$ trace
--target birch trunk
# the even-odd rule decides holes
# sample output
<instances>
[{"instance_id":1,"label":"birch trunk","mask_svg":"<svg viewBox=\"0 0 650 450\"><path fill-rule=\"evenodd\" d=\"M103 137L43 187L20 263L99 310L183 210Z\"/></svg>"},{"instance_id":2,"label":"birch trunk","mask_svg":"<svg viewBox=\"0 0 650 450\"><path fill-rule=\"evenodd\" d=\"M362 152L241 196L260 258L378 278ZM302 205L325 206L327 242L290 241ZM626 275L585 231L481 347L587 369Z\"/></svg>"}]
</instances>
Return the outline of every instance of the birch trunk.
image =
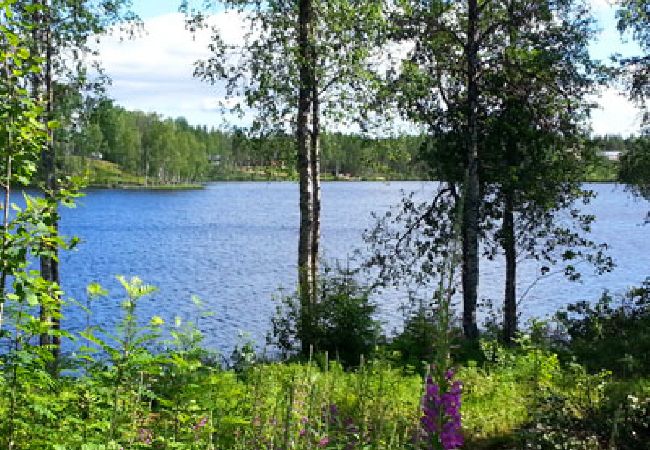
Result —
<instances>
[{"instance_id":1,"label":"birch trunk","mask_svg":"<svg viewBox=\"0 0 650 450\"><path fill-rule=\"evenodd\" d=\"M297 157L299 180L299 197L300 221L298 259L298 286L301 305L300 321L302 353L307 354L311 343L310 332L312 328L311 319L311 314L314 295L313 272L312 266L313 258L314 190L311 155L311 132L310 127L312 107L311 101L313 80L313 72L310 66L311 59L312 9L311 0L299 0L298 33L299 59L299 74L300 80L298 104L297 131Z\"/></svg>"}]
</instances>

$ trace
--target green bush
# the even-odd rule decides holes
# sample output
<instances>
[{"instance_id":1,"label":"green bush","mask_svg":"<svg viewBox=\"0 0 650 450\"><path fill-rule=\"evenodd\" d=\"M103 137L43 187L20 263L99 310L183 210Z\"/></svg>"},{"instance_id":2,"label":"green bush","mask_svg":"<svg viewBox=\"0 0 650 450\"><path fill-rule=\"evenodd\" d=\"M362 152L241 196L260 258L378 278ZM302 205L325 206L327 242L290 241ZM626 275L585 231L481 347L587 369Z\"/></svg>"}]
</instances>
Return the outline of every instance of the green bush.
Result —
<instances>
[{"instance_id":1,"label":"green bush","mask_svg":"<svg viewBox=\"0 0 650 450\"><path fill-rule=\"evenodd\" d=\"M405 320L404 329L390 341L388 347L396 357L397 361L408 370L412 370L422 372L426 367L434 358L434 342L436 331L436 327L432 319L424 307L420 307L417 311Z\"/></svg>"},{"instance_id":2,"label":"green bush","mask_svg":"<svg viewBox=\"0 0 650 450\"><path fill-rule=\"evenodd\" d=\"M296 354L300 351L302 339L307 339L314 353L328 352L330 358L340 361L345 368L358 365L363 354L367 358L371 356L378 341L380 332L380 323L373 317L377 307L369 299L369 293L362 289L352 278L350 274L340 270L327 270L321 277L317 303L307 313L307 320L303 322L299 295L295 295L282 298L272 321L272 330L268 340L270 344L277 345L285 356ZM303 329L305 323L309 323L309 330Z\"/></svg>"},{"instance_id":3,"label":"green bush","mask_svg":"<svg viewBox=\"0 0 650 450\"><path fill-rule=\"evenodd\" d=\"M616 298L606 292L594 306L585 301L568 306L566 310L557 314L558 320L565 332L567 338L560 342L560 350L569 357L574 357L591 371L607 369L621 377L650 376L650 278L638 288L630 290L626 295Z\"/></svg>"}]
</instances>

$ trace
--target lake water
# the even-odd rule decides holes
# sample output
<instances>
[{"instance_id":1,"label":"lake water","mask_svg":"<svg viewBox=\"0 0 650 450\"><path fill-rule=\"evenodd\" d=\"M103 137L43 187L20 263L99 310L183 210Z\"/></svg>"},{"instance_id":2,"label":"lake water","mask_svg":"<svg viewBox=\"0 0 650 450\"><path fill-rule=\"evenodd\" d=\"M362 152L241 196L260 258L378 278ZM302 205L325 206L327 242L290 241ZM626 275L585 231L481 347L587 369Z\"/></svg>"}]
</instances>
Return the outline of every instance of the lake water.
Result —
<instances>
[{"instance_id":1,"label":"lake water","mask_svg":"<svg viewBox=\"0 0 650 450\"><path fill-rule=\"evenodd\" d=\"M297 243L299 216L297 183L216 183L195 191L168 191L90 190L76 209L64 210L61 225L64 234L80 236L82 243L77 250L63 254L61 258L62 284L68 296L84 301L86 284L97 281L110 290L111 296L94 304L93 322L109 327L119 321L121 290L114 275L137 276L160 289L140 305L142 317L160 315L170 324L177 315L190 319L198 315L190 296L196 294L214 315L200 322L208 346L228 352L236 342L239 331L248 332L257 342L263 342L275 305L272 299L281 287L288 293L295 288ZM539 282L522 304L524 318L549 314L570 301L597 298L605 288L619 293L650 275L650 228L642 225L649 203L631 198L620 186L600 184L588 186L599 194L588 208L599 218L593 229L593 240L609 243L617 266L613 272L596 278L587 270L581 283L566 282L560 275ZM362 232L373 223L370 213L384 211L399 201L402 191L416 191L421 198L431 194L435 185L421 182L341 182L323 184L322 243L325 259L346 259L356 248L363 247ZM502 261L482 261L480 296L500 300L503 290ZM401 315L397 308L404 296L393 293L376 299L380 302L380 315L389 328L399 326ZM525 263L519 273L520 292L537 277L537 266ZM79 311L69 307L63 325L77 329L83 322Z\"/></svg>"}]
</instances>

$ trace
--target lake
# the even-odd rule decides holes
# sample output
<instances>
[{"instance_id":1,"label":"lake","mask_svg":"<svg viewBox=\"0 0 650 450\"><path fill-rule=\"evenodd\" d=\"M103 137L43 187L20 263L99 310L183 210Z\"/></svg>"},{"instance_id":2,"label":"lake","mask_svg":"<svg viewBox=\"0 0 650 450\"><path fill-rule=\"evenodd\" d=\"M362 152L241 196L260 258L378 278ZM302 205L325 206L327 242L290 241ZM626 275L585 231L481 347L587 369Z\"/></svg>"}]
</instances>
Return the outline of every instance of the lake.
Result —
<instances>
[{"instance_id":1,"label":"lake","mask_svg":"<svg viewBox=\"0 0 650 450\"><path fill-rule=\"evenodd\" d=\"M99 282L110 290L111 296L94 304L93 321L109 328L119 320L121 291L114 275L137 276L160 289L142 303L140 311L143 318L159 315L169 323L178 315L187 319L197 317L197 310L190 298L196 294L214 315L199 322L208 346L228 353L236 342L239 331L247 332L259 343L263 342L275 307L273 299L282 287L286 293L294 291L296 280L296 258L299 216L297 184L279 182L263 183L212 183L203 190L176 191L114 190L89 190L76 209L62 210L62 233L80 236L82 243L76 251L64 253L61 258L62 285L67 295L81 301L85 300L85 286L91 282ZM596 300L605 288L617 293L640 283L650 272L650 228L641 225L649 207L647 202L633 199L620 187L608 184L588 185L599 194L587 209L599 218L593 229L593 240L608 243L617 266L613 272L597 277L587 270L581 283L570 282L557 275L539 282L522 303L523 318L546 316L567 303L582 299ZM362 232L373 223L370 212L383 211L400 201L402 191L416 191L419 198L429 196L436 185L422 182L323 182L322 245L325 258L345 260L356 248L363 247ZM502 299L503 284L502 261L482 261L480 297ZM397 307L405 297L394 292L375 298L380 304L380 316L388 329L400 325L401 315ZM537 277L537 264L525 263L519 271L520 293ZM81 311L68 307L63 327L79 328L83 323Z\"/></svg>"}]
</instances>

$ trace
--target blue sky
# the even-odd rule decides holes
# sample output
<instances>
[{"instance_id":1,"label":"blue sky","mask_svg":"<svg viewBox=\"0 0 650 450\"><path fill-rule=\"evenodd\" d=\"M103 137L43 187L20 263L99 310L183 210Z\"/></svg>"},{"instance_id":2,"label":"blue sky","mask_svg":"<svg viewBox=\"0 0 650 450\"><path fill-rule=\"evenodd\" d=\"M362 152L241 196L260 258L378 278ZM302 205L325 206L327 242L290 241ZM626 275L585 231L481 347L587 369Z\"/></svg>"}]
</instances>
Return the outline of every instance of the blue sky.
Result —
<instances>
[{"instance_id":1,"label":"blue sky","mask_svg":"<svg viewBox=\"0 0 650 450\"><path fill-rule=\"evenodd\" d=\"M177 0L133 0L133 9L142 19L146 19L157 16L178 11L179 3L181 3Z\"/></svg>"},{"instance_id":2,"label":"blue sky","mask_svg":"<svg viewBox=\"0 0 650 450\"><path fill-rule=\"evenodd\" d=\"M202 83L192 77L193 63L198 59L205 58L208 54L209 34L193 37L184 29L183 18L177 11L181 0L133 0L133 9L144 21L147 34L133 41L121 42L116 38L105 38L100 48L102 62L113 82L108 92L117 102L127 108L159 113L171 117L185 116L190 123L216 126L224 124L224 117L217 112L217 105L224 95L223 88ZM602 109L592 112L592 126L595 134L633 134L638 132L640 121L640 112L612 87L603 91L596 100ZM614 52L626 55L639 53L638 47L632 43L622 43L616 27L615 10L610 0L590 0L601 31L599 39L591 45L592 57L605 60ZM240 17L219 12L215 16L214 21L235 44L243 35ZM201 4L203 0L192 0L190 4Z\"/></svg>"},{"instance_id":3,"label":"blue sky","mask_svg":"<svg viewBox=\"0 0 650 450\"><path fill-rule=\"evenodd\" d=\"M143 19L147 19L166 14L174 13L177 12L181 3L181 0L132 0L133 5L132 10L138 14ZM196 6L202 6L205 1L197 0L188 0L189 7ZM218 3L217 1L211 2L216 5ZM214 10L218 9L215 5Z\"/></svg>"}]
</instances>

